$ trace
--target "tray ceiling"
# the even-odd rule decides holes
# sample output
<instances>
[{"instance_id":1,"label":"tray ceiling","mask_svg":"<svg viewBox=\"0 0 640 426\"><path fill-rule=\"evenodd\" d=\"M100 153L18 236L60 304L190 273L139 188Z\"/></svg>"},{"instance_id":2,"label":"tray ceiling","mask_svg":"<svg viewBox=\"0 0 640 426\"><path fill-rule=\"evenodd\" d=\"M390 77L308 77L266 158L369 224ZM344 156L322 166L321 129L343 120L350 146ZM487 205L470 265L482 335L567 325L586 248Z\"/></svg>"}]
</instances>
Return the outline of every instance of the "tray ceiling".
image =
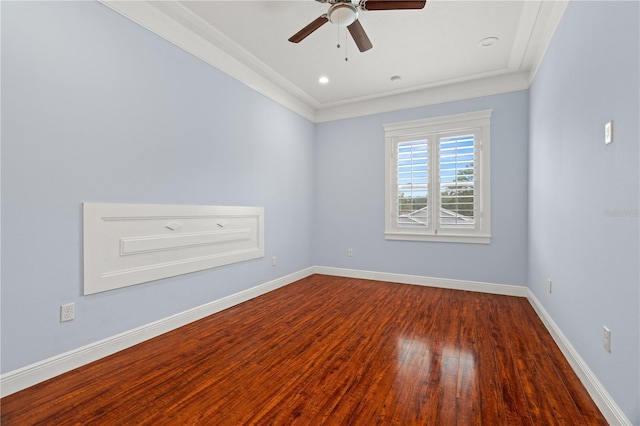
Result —
<instances>
[{"instance_id":1,"label":"tray ceiling","mask_svg":"<svg viewBox=\"0 0 640 426\"><path fill-rule=\"evenodd\" d=\"M375 47L361 54L344 28L327 23L297 45L289 42L288 38L310 22L327 11L329 5L310 0L284 1L236 1L134 2L107 1L103 3L289 108L314 121L323 121L527 88L566 7L567 2L533 0L511 1L472 1L428 0L423 10L363 11L358 18ZM329 84L318 83L319 76L328 76ZM495 42L486 48L488 38Z\"/></svg>"}]
</instances>

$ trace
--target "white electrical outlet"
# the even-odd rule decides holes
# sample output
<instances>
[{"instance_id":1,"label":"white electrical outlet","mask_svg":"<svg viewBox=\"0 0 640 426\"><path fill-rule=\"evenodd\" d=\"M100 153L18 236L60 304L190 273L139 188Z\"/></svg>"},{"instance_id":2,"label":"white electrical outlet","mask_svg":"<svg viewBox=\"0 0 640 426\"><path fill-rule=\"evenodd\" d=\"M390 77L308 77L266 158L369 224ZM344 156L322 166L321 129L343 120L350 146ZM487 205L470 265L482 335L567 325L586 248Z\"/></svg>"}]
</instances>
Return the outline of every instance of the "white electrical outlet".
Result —
<instances>
[{"instance_id":1,"label":"white electrical outlet","mask_svg":"<svg viewBox=\"0 0 640 426\"><path fill-rule=\"evenodd\" d=\"M353 250L352 248L348 248L348 254L347 252L348 257L353 257Z\"/></svg>"},{"instance_id":2,"label":"white electrical outlet","mask_svg":"<svg viewBox=\"0 0 640 426\"><path fill-rule=\"evenodd\" d=\"M552 280L550 279L547 280L548 293L551 294L552 292Z\"/></svg>"},{"instance_id":3,"label":"white electrical outlet","mask_svg":"<svg viewBox=\"0 0 640 426\"><path fill-rule=\"evenodd\" d=\"M278 257L274 256L272 258L272 266L276 266L277 264L277 258Z\"/></svg>"},{"instance_id":4,"label":"white electrical outlet","mask_svg":"<svg viewBox=\"0 0 640 426\"><path fill-rule=\"evenodd\" d=\"M603 328L603 345L604 349L608 352L611 352L611 331L605 325Z\"/></svg>"},{"instance_id":5,"label":"white electrical outlet","mask_svg":"<svg viewBox=\"0 0 640 426\"><path fill-rule=\"evenodd\" d=\"M74 318L75 313L74 312L74 303L69 303L67 304L61 305L60 314L60 322L72 321Z\"/></svg>"}]
</instances>

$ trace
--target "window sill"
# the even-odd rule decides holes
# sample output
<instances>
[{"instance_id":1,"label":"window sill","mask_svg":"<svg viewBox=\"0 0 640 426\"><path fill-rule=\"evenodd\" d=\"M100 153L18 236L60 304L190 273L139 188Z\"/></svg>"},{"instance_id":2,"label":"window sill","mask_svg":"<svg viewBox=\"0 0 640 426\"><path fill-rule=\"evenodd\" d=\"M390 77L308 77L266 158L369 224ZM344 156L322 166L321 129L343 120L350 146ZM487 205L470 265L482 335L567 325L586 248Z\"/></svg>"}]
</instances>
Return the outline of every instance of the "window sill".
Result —
<instances>
[{"instance_id":1,"label":"window sill","mask_svg":"<svg viewBox=\"0 0 640 426\"><path fill-rule=\"evenodd\" d=\"M385 240L425 241L443 242L462 243L485 244L490 244L491 240L491 235L480 235L458 234L441 234L437 235L431 234L405 233L397 232L385 232Z\"/></svg>"}]
</instances>

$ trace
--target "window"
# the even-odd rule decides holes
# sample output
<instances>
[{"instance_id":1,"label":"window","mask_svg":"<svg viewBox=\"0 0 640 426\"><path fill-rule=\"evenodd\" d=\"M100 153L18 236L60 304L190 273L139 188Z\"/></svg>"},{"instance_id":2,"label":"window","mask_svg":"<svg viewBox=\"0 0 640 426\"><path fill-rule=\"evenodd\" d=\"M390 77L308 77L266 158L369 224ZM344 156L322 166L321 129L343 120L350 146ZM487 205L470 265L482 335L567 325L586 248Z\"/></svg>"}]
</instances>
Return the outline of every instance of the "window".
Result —
<instances>
[{"instance_id":1,"label":"window","mask_svg":"<svg viewBox=\"0 0 640 426\"><path fill-rule=\"evenodd\" d=\"M387 239L481 243L490 243L490 190L489 139L491 110L384 125L386 145L386 221L385 234Z\"/></svg>"}]
</instances>

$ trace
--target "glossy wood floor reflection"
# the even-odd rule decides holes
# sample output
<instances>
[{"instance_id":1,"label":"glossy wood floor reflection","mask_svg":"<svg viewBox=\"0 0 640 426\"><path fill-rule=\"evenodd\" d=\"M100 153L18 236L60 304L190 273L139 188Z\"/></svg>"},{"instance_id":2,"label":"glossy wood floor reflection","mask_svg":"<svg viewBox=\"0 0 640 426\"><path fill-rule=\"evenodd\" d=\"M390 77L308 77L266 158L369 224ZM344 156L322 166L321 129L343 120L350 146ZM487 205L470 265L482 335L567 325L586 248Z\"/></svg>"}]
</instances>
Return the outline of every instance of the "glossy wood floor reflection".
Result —
<instances>
[{"instance_id":1,"label":"glossy wood floor reflection","mask_svg":"<svg viewBox=\"0 0 640 426\"><path fill-rule=\"evenodd\" d=\"M1 400L2 425L48 424L53 425L95 424L118 425L156 424L169 425L245 425L249 424L352 425L502 425L607 424L526 299L398 284L315 275L10 396Z\"/></svg>"}]
</instances>

